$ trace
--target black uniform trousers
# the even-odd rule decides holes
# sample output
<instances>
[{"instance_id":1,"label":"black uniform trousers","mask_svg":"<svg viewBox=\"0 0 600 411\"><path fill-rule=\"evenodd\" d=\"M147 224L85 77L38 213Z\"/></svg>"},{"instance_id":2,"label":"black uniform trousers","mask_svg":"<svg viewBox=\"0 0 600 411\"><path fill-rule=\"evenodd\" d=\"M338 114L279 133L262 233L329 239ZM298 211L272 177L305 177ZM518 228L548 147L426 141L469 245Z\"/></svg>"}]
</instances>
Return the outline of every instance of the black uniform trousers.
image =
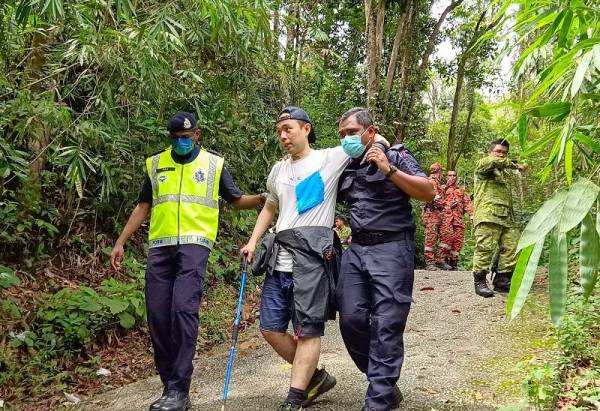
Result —
<instances>
[{"instance_id":1,"label":"black uniform trousers","mask_svg":"<svg viewBox=\"0 0 600 411\"><path fill-rule=\"evenodd\" d=\"M390 410L394 400L394 387L399 378L404 356L403 336L412 300L412 293L414 278L414 240L407 234L406 239L365 246L354 243L343 253L340 276L336 291L340 314L340 329L345 344L351 357L359 369L368 376L369 385L365 398L366 405L376 410Z\"/></svg>"},{"instance_id":2,"label":"black uniform trousers","mask_svg":"<svg viewBox=\"0 0 600 411\"><path fill-rule=\"evenodd\" d=\"M190 244L151 248L148 255L145 292L148 322L154 353L155 364L165 389L189 392L193 368L192 361L195 354L199 323L199 306L202 298L204 274L207 264L210 250L203 246Z\"/></svg>"}]
</instances>

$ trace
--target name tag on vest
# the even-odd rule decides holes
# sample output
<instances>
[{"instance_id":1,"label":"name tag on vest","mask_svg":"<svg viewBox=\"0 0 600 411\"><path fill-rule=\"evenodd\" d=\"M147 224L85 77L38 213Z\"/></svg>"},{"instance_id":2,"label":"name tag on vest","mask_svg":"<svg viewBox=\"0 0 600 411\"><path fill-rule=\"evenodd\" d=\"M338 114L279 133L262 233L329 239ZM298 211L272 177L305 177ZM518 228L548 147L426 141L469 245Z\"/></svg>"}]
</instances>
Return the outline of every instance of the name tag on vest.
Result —
<instances>
[{"instance_id":1,"label":"name tag on vest","mask_svg":"<svg viewBox=\"0 0 600 411\"><path fill-rule=\"evenodd\" d=\"M169 171L174 171L176 170L175 167L162 167L164 168L159 168L155 171L158 173Z\"/></svg>"}]
</instances>

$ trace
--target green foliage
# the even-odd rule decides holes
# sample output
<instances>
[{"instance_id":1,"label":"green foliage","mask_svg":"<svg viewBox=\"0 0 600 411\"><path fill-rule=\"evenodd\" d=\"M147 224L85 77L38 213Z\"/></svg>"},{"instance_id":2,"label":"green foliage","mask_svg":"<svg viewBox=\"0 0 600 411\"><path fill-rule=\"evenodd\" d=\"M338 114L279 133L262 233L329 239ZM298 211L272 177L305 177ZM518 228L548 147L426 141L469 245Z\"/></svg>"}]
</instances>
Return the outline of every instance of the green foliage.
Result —
<instances>
[{"instance_id":1,"label":"green foliage","mask_svg":"<svg viewBox=\"0 0 600 411\"><path fill-rule=\"evenodd\" d=\"M114 223L120 222L135 199L144 175L144 157L168 144L164 123L177 110L195 111L203 131L202 144L224 156L239 186L245 191L262 191L268 168L278 154L272 130L272 120L281 104L282 96L276 67L266 63L271 59L268 8L262 1L206 1L199 3L188 1L142 3L116 0L101 3L76 1L63 8L63 1L24 1L2 2L0 6L0 49L0 75L3 91L0 97L0 212L2 248L19 259L39 256L59 246L62 236L55 235L90 223L92 217L99 231L110 232ZM34 166L41 166L41 174Z\"/></svg>"},{"instance_id":2,"label":"green foliage","mask_svg":"<svg viewBox=\"0 0 600 411\"><path fill-rule=\"evenodd\" d=\"M2 299L0 306L0 319L5 321L10 320L19 320L21 317L21 311L11 296ZM11 287L21 285L21 280L11 268L1 265L0 266L0 295L2 295L2 291Z\"/></svg>"},{"instance_id":3,"label":"green foliage","mask_svg":"<svg viewBox=\"0 0 600 411\"><path fill-rule=\"evenodd\" d=\"M26 346L49 358L60 356L69 357L76 354L102 333L114 329L117 323L122 327L127 329L145 321L145 305L143 292L140 282L123 283L114 279L109 279L102 282L99 291L83 286L76 290L68 288L64 288L53 295L38 309L36 316L29 330L22 333L11 341L13 347Z\"/></svg>"},{"instance_id":4,"label":"green foliage","mask_svg":"<svg viewBox=\"0 0 600 411\"><path fill-rule=\"evenodd\" d=\"M549 286L551 314L554 323L558 328L564 313L566 301L565 296L567 272L568 268L566 234L583 221L580 238L580 269L585 296L589 296L597 283L597 273L600 268L598 253L600 246L599 238L593 223L593 207L600 192L600 188L587 179L581 178L567 190L562 190L543 204L524 229L518 246L521 251L515 271L507 303L507 311L513 319L519 313L527 296L536 273L539 257L548 232L554 230L550 246Z\"/></svg>"},{"instance_id":5,"label":"green foliage","mask_svg":"<svg viewBox=\"0 0 600 411\"><path fill-rule=\"evenodd\" d=\"M20 285L21 281L20 280L12 269L6 266L0 265L0 288L8 288L12 286L16 286Z\"/></svg>"},{"instance_id":6,"label":"green foliage","mask_svg":"<svg viewBox=\"0 0 600 411\"><path fill-rule=\"evenodd\" d=\"M588 409L590 399L597 401L600 397L600 388L595 382L600 376L600 331L598 327L600 320L600 299L598 295L594 295L587 301L579 295L571 294L569 298L568 309L557 332L557 346L558 350L555 356L546 361L536 364L531 371L529 377L523 384L523 388L531 403L539 409L556 409L559 401L563 409Z\"/></svg>"}]
</instances>

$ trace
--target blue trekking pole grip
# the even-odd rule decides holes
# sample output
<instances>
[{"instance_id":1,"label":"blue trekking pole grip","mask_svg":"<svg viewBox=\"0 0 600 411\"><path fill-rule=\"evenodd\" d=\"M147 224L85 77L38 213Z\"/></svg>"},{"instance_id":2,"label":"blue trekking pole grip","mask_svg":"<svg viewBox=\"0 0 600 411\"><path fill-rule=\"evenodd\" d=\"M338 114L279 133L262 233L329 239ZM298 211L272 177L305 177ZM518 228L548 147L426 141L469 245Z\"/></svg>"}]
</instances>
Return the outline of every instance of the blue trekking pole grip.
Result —
<instances>
[{"instance_id":1,"label":"blue trekking pole grip","mask_svg":"<svg viewBox=\"0 0 600 411\"><path fill-rule=\"evenodd\" d=\"M226 372L224 385L221 411L224 411L227 399L236 350L236 346L241 318L241 313L243 305L247 275L247 263L246 256L243 256L243 261L241 265L241 274L239 295L238 300L235 319L233 325L231 340L231 344Z\"/></svg>"}]
</instances>

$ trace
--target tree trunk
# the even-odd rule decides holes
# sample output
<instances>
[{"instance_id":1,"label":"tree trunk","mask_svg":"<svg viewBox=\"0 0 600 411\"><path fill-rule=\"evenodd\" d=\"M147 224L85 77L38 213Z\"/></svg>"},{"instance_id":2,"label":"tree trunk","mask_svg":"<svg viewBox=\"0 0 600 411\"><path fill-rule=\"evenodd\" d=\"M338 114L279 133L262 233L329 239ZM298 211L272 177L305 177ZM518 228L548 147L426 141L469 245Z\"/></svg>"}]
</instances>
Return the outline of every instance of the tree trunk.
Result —
<instances>
[{"instance_id":1,"label":"tree trunk","mask_svg":"<svg viewBox=\"0 0 600 411\"><path fill-rule=\"evenodd\" d=\"M445 20L450 13L465 0L456 0L446 7L438 19L428 39L428 43L424 53L422 57L421 63L419 69L419 74L422 75L428 67L429 59L435 48L440 30Z\"/></svg>"},{"instance_id":2,"label":"tree trunk","mask_svg":"<svg viewBox=\"0 0 600 411\"><path fill-rule=\"evenodd\" d=\"M404 99L405 103L401 107L399 121L397 125L395 134L396 138L396 143L402 143L406 137L407 128L419 91L422 90L429 63L429 59L435 48L438 36L442 26L448 15L465 0L456 0L446 7L438 19L433 29L428 38L427 46L421 58L421 63L408 93L408 96Z\"/></svg>"},{"instance_id":3,"label":"tree trunk","mask_svg":"<svg viewBox=\"0 0 600 411\"><path fill-rule=\"evenodd\" d=\"M27 130L27 145L32 155L33 159L30 164L28 178L25 184L26 204L31 205L41 199L41 175L45 167L46 157L43 153L49 142L49 133L47 125L38 116L33 116L31 121ZM38 96L46 90L42 81L44 74L44 68L46 64L46 47L53 41L56 31L52 29L48 30L38 30L33 33L31 44L31 53L24 70L23 81L24 86L28 88L32 94Z\"/></svg>"},{"instance_id":4,"label":"tree trunk","mask_svg":"<svg viewBox=\"0 0 600 411\"><path fill-rule=\"evenodd\" d=\"M396 121L395 136L395 143L401 143L404 139L404 135L409 115L408 108L409 96L412 95L412 90L415 86L414 82L410 82L413 60L418 57L415 53L415 49L406 36L407 41L403 45L402 61L400 62L401 68L399 83L399 100L398 121ZM405 32L408 33L413 32L419 11L417 7L411 1L407 17ZM399 138L399 132L403 135Z\"/></svg>"},{"instance_id":5,"label":"tree trunk","mask_svg":"<svg viewBox=\"0 0 600 411\"><path fill-rule=\"evenodd\" d=\"M280 9L281 5L277 4L273 13L273 34L271 46L272 51L275 58L277 59L279 58L280 42L279 44L280 24Z\"/></svg>"},{"instance_id":6,"label":"tree trunk","mask_svg":"<svg viewBox=\"0 0 600 411\"><path fill-rule=\"evenodd\" d=\"M456 142L456 128L460 106L460 101L462 90L464 83L466 61L468 57L468 51L464 51L462 56L460 57L457 74L457 78L453 102L452 114L451 115L449 130L447 145L447 164L449 168L452 163L454 158L454 150Z\"/></svg>"},{"instance_id":7,"label":"tree trunk","mask_svg":"<svg viewBox=\"0 0 600 411\"><path fill-rule=\"evenodd\" d=\"M286 27L287 34L286 43L286 51L285 55L286 61L294 60L295 58L296 44L298 32L298 28L300 11L300 7L299 0L293 0L289 14L290 18Z\"/></svg>"},{"instance_id":8,"label":"tree trunk","mask_svg":"<svg viewBox=\"0 0 600 411\"><path fill-rule=\"evenodd\" d=\"M374 114L376 109L379 91L379 86L381 58L383 46L385 8L385 0L364 0L366 24L367 42L367 66L368 70L367 99L367 108Z\"/></svg>"},{"instance_id":9,"label":"tree trunk","mask_svg":"<svg viewBox=\"0 0 600 411\"><path fill-rule=\"evenodd\" d=\"M405 28L408 12L409 14L410 5L399 15L398 20L397 27L392 50L389 61L387 71L385 87L383 97L382 111L385 113L391 92L396 70L400 47L402 41L405 37Z\"/></svg>"},{"instance_id":10,"label":"tree trunk","mask_svg":"<svg viewBox=\"0 0 600 411\"><path fill-rule=\"evenodd\" d=\"M448 162L448 170L455 170L457 164L459 159L464 151L465 144L469 137L472 117L474 111L475 105L475 91L472 87L470 88L468 112L464 131L463 136L460 138L459 147L455 156L452 160Z\"/></svg>"},{"instance_id":11,"label":"tree trunk","mask_svg":"<svg viewBox=\"0 0 600 411\"><path fill-rule=\"evenodd\" d=\"M485 33L492 29L500 22L502 17L499 17L488 25L482 28L481 27L486 15L489 10L486 8L480 15L477 22L471 39L464 49L459 61L457 75L457 80L453 102L453 107L450 124L448 137L447 156L447 161L450 162L454 160L454 152L456 140L456 128L460 106L460 99L464 82L466 64L474 52L474 47L479 38Z\"/></svg>"}]
</instances>

